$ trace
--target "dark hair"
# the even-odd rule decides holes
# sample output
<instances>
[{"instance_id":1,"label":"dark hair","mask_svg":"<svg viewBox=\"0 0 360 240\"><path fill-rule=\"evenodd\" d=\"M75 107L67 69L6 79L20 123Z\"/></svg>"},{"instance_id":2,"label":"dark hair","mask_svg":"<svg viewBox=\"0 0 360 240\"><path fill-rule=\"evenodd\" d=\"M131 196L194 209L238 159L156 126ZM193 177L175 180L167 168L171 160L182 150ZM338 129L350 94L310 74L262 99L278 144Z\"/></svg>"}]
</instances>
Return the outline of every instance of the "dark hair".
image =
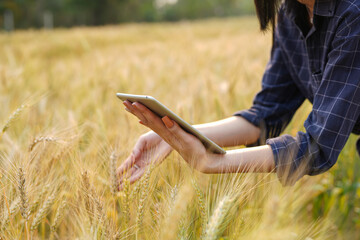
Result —
<instances>
[{"instance_id":1,"label":"dark hair","mask_svg":"<svg viewBox=\"0 0 360 240\"><path fill-rule=\"evenodd\" d=\"M274 29L275 25L275 22L276 16L278 9L279 4L282 0L254 0L256 9L257 16L259 20L260 24L260 28L263 32L264 31L268 29L269 23L271 23L271 24Z\"/></svg>"},{"instance_id":2,"label":"dark hair","mask_svg":"<svg viewBox=\"0 0 360 240\"><path fill-rule=\"evenodd\" d=\"M269 24L271 24L272 28L275 29L275 24L277 12L282 0L254 0L255 3L257 16L259 20L261 31L265 31L269 28ZM294 14L296 23L299 25L302 30L307 28L309 21L307 17L307 13L306 6L300 3L296 0L284 0L284 4L287 14Z\"/></svg>"}]
</instances>

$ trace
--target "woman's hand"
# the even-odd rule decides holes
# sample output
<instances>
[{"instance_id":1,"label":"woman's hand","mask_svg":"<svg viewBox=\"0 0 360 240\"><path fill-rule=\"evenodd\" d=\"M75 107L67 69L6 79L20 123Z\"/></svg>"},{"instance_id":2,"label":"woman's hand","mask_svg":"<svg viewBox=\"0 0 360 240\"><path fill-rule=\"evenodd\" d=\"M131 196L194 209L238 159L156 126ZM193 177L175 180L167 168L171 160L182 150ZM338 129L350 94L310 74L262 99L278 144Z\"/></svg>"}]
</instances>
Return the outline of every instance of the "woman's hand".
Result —
<instances>
[{"instance_id":1,"label":"woman's hand","mask_svg":"<svg viewBox=\"0 0 360 240\"><path fill-rule=\"evenodd\" d=\"M130 184L138 180L144 173L147 166L151 164L159 164L170 154L172 150L171 146L164 141L159 135L152 131L150 131L139 138L133 149L131 154L121 165L117 170L117 173L120 179L120 188L122 188L122 184L124 179L129 179Z\"/></svg>"},{"instance_id":2,"label":"woman's hand","mask_svg":"<svg viewBox=\"0 0 360 240\"><path fill-rule=\"evenodd\" d=\"M141 104L137 102L131 104L129 101L124 101L125 109L140 119L140 123L148 127L154 131L182 156L184 160L194 168L202 172L207 173L218 171L217 167L220 159L223 155L209 153L200 141L194 136L186 132L174 121L167 116L161 119L150 110Z\"/></svg>"}]
</instances>

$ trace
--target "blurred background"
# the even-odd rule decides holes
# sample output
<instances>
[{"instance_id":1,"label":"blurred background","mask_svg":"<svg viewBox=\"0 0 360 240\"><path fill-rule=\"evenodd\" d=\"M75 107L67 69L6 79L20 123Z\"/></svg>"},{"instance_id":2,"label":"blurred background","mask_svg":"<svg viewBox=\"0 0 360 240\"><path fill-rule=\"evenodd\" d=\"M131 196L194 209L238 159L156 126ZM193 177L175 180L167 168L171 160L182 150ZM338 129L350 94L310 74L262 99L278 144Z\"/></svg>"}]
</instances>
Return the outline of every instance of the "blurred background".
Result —
<instances>
[{"instance_id":1,"label":"blurred background","mask_svg":"<svg viewBox=\"0 0 360 240\"><path fill-rule=\"evenodd\" d=\"M0 0L0 188L0 239L108 239L111 233L115 239L180 239L197 240L206 233L217 231L214 239L297 240L360 239L360 160L355 147L358 136L350 137L336 164L330 171L315 177L305 176L292 188L282 188L275 174L244 174L210 175L194 172L175 151L156 169L147 171L143 179L117 193L116 168L127 158L140 135L149 131L124 110L114 93L121 92L153 95L191 124L211 122L231 116L236 111L249 108L255 95L261 88L261 79L270 55L272 40L271 32L261 33L255 14L253 0ZM312 108L311 102L305 101L283 133L294 135L300 130L304 131L303 124ZM237 200L230 203L229 196Z\"/></svg>"},{"instance_id":2,"label":"blurred background","mask_svg":"<svg viewBox=\"0 0 360 240\"><path fill-rule=\"evenodd\" d=\"M222 17L246 15L251 15L255 14L253 1L249 0L208 0L204 1L182 0L0 0L0 26L7 31L11 31L15 29L38 28L70 27L75 26L95 26L120 23L125 22L145 22L174 21L214 17Z\"/></svg>"}]
</instances>

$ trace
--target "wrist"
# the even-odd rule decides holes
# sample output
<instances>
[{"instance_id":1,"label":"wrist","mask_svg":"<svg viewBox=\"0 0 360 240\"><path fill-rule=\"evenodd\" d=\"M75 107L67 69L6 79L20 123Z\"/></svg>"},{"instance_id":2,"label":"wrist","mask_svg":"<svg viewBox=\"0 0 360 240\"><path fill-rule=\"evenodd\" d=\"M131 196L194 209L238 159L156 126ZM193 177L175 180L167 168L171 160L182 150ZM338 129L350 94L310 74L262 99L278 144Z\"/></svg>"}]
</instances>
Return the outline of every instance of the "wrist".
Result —
<instances>
[{"instance_id":1,"label":"wrist","mask_svg":"<svg viewBox=\"0 0 360 240\"><path fill-rule=\"evenodd\" d=\"M167 155L171 153L174 149L165 141L163 140L161 140L165 142L163 143L166 144L167 148Z\"/></svg>"},{"instance_id":2,"label":"wrist","mask_svg":"<svg viewBox=\"0 0 360 240\"><path fill-rule=\"evenodd\" d=\"M226 173L224 172L226 164L227 154L209 154L208 158L206 162L206 168L204 169L203 173L209 174Z\"/></svg>"}]
</instances>

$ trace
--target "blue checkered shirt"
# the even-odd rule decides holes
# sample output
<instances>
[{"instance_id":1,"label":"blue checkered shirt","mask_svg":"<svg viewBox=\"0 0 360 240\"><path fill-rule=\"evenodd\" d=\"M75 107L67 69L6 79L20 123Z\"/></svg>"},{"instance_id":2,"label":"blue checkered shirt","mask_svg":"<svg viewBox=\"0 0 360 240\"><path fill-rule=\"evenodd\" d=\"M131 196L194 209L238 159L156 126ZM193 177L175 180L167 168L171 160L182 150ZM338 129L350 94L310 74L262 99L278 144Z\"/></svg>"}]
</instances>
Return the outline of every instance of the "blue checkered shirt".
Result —
<instances>
[{"instance_id":1,"label":"blue checkered shirt","mask_svg":"<svg viewBox=\"0 0 360 240\"><path fill-rule=\"evenodd\" d=\"M262 81L262 89L256 96L250 109L237 112L233 115L241 116L261 129L261 136L258 143L270 145L274 155L277 174L283 184L292 184L305 174L310 175L317 175L330 169L336 162L339 155L351 133L360 134L360 0L317 0L314 7L313 26L309 25L307 31L303 32L296 22L296 12L287 12L284 5L279 9L277 24L274 34L274 41L271 54L271 58L267 65ZM304 124L305 132L298 132L296 136L284 135L279 136L290 121L296 111L306 98L314 105Z\"/></svg>"}]
</instances>

